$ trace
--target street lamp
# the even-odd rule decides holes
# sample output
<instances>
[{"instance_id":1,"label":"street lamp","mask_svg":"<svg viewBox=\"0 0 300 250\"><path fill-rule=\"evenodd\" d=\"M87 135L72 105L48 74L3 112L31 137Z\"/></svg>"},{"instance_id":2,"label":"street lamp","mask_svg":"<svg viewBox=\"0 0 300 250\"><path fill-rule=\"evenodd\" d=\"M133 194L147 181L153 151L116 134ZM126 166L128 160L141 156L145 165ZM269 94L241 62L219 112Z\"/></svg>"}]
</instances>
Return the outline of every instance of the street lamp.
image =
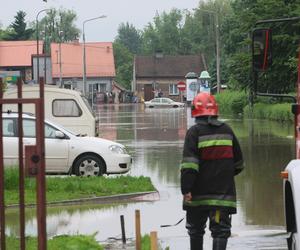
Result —
<instances>
[{"instance_id":1,"label":"street lamp","mask_svg":"<svg viewBox=\"0 0 300 250\"><path fill-rule=\"evenodd\" d=\"M51 9L45 9L41 10L37 13L36 18L36 33L37 49L36 47L37 51L37 83L39 83L39 65L40 67L39 62L39 33L38 18L40 13L50 10Z\"/></svg>"},{"instance_id":2,"label":"street lamp","mask_svg":"<svg viewBox=\"0 0 300 250\"><path fill-rule=\"evenodd\" d=\"M87 22L103 18L107 17L104 15L101 16L85 20L83 23L83 95L86 95L87 94L86 83L86 57L85 40L85 23L87 23Z\"/></svg>"},{"instance_id":3,"label":"street lamp","mask_svg":"<svg viewBox=\"0 0 300 250\"><path fill-rule=\"evenodd\" d=\"M217 82L217 93L221 92L220 91L220 85L221 87L220 78L220 53L219 36L219 22L218 13L214 11L209 10L197 9L200 11L206 12L214 15L215 17L215 36L216 42L215 40L216 46L216 64Z\"/></svg>"}]
</instances>

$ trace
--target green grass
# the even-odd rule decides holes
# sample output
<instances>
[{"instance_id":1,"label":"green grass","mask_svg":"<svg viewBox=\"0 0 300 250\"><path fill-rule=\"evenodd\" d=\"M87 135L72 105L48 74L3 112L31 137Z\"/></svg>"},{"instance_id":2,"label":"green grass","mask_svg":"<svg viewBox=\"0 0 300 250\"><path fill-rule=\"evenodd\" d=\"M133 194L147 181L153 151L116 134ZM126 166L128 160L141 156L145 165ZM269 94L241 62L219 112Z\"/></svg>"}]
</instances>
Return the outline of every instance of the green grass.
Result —
<instances>
[{"instance_id":1,"label":"green grass","mask_svg":"<svg viewBox=\"0 0 300 250\"><path fill-rule=\"evenodd\" d=\"M48 240L47 245L47 249L52 250L57 250L61 249L68 250L103 250L104 248L100 245L97 242L94 237L95 236L88 236L80 235L70 236L64 235L62 236L57 236L53 238ZM6 243L7 249L12 250L16 250L20 249L20 240L14 237L6 237ZM36 250L38 245L36 237L26 237L26 249L29 250Z\"/></svg>"},{"instance_id":2,"label":"green grass","mask_svg":"<svg viewBox=\"0 0 300 250\"><path fill-rule=\"evenodd\" d=\"M150 237L147 233L146 235L142 236L141 247L142 245L142 250L150 250L151 248L151 242Z\"/></svg>"},{"instance_id":3,"label":"green grass","mask_svg":"<svg viewBox=\"0 0 300 250\"><path fill-rule=\"evenodd\" d=\"M88 177L88 178L72 176L66 176L62 177L46 177L46 196L47 202L61 201L75 199L96 197L139 192L154 191L155 189L149 177L140 176L140 177L125 176L105 177L104 176L98 177ZM19 180L17 168L5 168L5 205L18 204L19 198L18 188L19 188L18 180ZM25 180L25 200L26 204L31 204L36 202L36 183L35 178L27 178Z\"/></svg>"},{"instance_id":4,"label":"green grass","mask_svg":"<svg viewBox=\"0 0 300 250\"><path fill-rule=\"evenodd\" d=\"M253 113L249 106L249 100L248 93L244 91L235 91L227 90L215 95L216 100L219 106L219 111L221 115L243 115L244 117L258 119L264 119L278 121L293 121L294 117L291 111L291 103L285 102L287 100L283 98L257 97L256 102L253 107Z\"/></svg>"},{"instance_id":5,"label":"green grass","mask_svg":"<svg viewBox=\"0 0 300 250\"><path fill-rule=\"evenodd\" d=\"M142 250L151 250L151 242L150 235L146 234L147 235L142 236L141 247ZM163 249L159 243L158 244L158 249L160 250L171 250L169 249L171 248L167 247L164 249Z\"/></svg>"},{"instance_id":6,"label":"green grass","mask_svg":"<svg viewBox=\"0 0 300 250\"><path fill-rule=\"evenodd\" d=\"M244 109L244 116L246 117L250 117L258 119L265 119L283 122L284 121L288 121L293 122L294 120L294 116L291 111L291 103L282 103L272 104L260 103L256 103L253 108L253 113L251 113L250 107L248 106L247 105Z\"/></svg>"}]
</instances>

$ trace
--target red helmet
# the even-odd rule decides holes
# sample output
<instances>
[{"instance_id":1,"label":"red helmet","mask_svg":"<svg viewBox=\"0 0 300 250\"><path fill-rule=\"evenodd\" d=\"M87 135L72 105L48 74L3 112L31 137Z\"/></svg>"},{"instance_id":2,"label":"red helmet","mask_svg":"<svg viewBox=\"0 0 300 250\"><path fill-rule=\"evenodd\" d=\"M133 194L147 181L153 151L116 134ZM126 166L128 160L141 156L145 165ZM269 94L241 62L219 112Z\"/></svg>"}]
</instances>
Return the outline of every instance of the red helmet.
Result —
<instances>
[{"instance_id":1,"label":"red helmet","mask_svg":"<svg viewBox=\"0 0 300 250\"><path fill-rule=\"evenodd\" d=\"M216 101L215 100L214 96L210 95L210 94L205 92L201 92L193 99L191 111L192 117L207 116L217 116L218 114L218 106Z\"/></svg>"}]
</instances>

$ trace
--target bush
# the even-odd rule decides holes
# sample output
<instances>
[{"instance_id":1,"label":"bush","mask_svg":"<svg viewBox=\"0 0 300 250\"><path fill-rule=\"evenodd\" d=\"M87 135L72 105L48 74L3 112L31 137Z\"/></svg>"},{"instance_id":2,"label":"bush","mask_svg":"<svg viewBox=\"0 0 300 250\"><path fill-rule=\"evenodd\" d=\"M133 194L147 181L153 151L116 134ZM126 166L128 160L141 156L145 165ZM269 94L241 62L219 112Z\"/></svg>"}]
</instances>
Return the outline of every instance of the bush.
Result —
<instances>
[{"instance_id":1,"label":"bush","mask_svg":"<svg viewBox=\"0 0 300 250\"><path fill-rule=\"evenodd\" d=\"M226 90L226 91L220 93L216 95L215 96L217 103L218 101L219 108L219 112L222 114L242 114L243 112L244 107L248 104L248 94L245 92L234 91L230 91Z\"/></svg>"},{"instance_id":2,"label":"bush","mask_svg":"<svg viewBox=\"0 0 300 250\"><path fill-rule=\"evenodd\" d=\"M248 104L244 109L244 116L253 118L262 119L266 119L278 121L289 121L293 122L294 120L294 116L291 111L291 104L289 103L272 104L260 103L256 103L253 107L253 113L251 113L251 110Z\"/></svg>"}]
</instances>

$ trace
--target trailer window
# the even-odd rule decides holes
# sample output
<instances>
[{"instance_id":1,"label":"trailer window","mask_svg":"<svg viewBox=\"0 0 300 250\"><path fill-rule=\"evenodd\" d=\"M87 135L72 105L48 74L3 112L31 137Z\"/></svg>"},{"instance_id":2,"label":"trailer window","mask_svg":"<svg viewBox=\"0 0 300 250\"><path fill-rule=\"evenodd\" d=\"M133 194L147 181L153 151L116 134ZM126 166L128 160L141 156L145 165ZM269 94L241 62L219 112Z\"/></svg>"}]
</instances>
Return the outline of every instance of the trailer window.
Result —
<instances>
[{"instance_id":1,"label":"trailer window","mask_svg":"<svg viewBox=\"0 0 300 250\"><path fill-rule=\"evenodd\" d=\"M72 99L57 99L52 102L52 110L53 116L58 117L78 117L82 115L82 111L76 101Z\"/></svg>"}]
</instances>

